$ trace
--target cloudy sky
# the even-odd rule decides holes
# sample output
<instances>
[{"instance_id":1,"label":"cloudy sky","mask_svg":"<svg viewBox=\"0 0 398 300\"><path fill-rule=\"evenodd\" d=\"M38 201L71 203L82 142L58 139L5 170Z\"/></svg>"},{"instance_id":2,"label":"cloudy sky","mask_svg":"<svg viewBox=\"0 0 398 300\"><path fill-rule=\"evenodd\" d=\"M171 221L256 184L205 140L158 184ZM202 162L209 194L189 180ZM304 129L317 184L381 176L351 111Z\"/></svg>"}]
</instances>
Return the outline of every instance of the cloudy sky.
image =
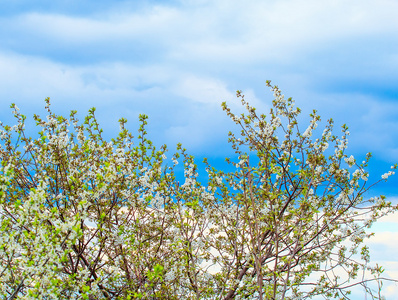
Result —
<instances>
[{"instance_id":1,"label":"cloudy sky","mask_svg":"<svg viewBox=\"0 0 398 300\"><path fill-rule=\"evenodd\" d=\"M11 123L10 103L15 102L28 117L34 113L43 114L44 98L51 97L54 111L66 115L72 109L78 110L82 119L89 108L95 106L100 122L109 138L118 132L117 119L127 117L130 130L136 130L138 113L149 114L149 134L157 144L167 143L172 150L177 142L182 142L189 152L200 157L207 156L216 161L231 152L227 143L227 133L234 126L220 108L221 101L227 101L236 112L240 109L234 95L236 90L242 90L252 105L267 113L273 95L265 85L266 79L279 86L287 97L293 97L306 115L316 108L325 121L332 116L337 126L347 122L351 135L348 151L361 159L367 151L374 154L374 162L369 169L375 178L379 178L398 157L398 33L398 1L378 0L323 1L309 0L246 0L195 0L87 1L68 0L53 1L3 0L0 5L0 120ZM376 257L385 261L398 278L396 258L388 256L395 247L398 217L391 217L378 227L378 236L373 241ZM390 182L379 185L374 192L386 194L393 200L398 196L397 179L392 178Z\"/></svg>"}]
</instances>

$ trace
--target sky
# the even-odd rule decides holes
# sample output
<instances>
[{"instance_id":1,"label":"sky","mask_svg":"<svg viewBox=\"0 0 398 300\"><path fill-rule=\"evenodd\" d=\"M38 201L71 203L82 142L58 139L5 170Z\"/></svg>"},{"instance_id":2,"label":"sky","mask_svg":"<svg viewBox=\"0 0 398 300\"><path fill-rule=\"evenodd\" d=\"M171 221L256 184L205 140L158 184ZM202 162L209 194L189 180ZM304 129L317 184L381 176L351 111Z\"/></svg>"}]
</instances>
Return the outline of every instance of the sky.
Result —
<instances>
[{"instance_id":1,"label":"sky","mask_svg":"<svg viewBox=\"0 0 398 300\"><path fill-rule=\"evenodd\" d=\"M242 90L248 101L260 111L268 112L273 96L265 84L266 79L279 86L286 97L293 97L306 116L315 108L324 119L334 118L337 130L345 122L351 131L348 152L361 160L367 152L372 152L374 159L370 166L371 178L376 180L398 161L398 37L398 1L343 0L266 0L211 0L133 1L71 0L53 1L3 0L0 5L0 121L12 124L10 104L15 102L30 119L34 113L44 115L44 98L51 97L53 111L67 116L70 110L77 109L82 120L90 107L97 107L96 113L106 136L112 137L117 134L119 126L117 120L122 117L129 119L127 127L134 132L138 127L138 115L144 113L149 115L148 135L158 144L166 143L172 151L178 141L192 154L201 158L205 156L216 164L233 152L227 142L227 132L234 129L234 125L220 108L221 102L226 101L235 112L242 112L235 96L236 90ZM393 256L397 247L398 219L397 215L386 219L374 228L377 234L370 242L372 252L377 262L385 262L388 274L398 279L398 260ZM374 194L385 194L391 201L398 202L398 178L392 177L389 182L378 185L374 190ZM398 291L397 285L388 285L390 300Z\"/></svg>"}]
</instances>

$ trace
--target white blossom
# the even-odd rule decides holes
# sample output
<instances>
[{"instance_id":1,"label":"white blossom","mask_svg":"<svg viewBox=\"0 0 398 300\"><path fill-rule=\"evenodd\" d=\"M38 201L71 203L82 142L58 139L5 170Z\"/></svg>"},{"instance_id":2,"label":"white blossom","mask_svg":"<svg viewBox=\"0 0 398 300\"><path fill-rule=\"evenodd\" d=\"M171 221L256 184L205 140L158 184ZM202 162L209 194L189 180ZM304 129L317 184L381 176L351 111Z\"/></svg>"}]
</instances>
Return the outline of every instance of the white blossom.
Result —
<instances>
[{"instance_id":1,"label":"white blossom","mask_svg":"<svg viewBox=\"0 0 398 300\"><path fill-rule=\"evenodd\" d=\"M390 176L395 174L395 172L394 171L390 171L386 173L385 173L380 177L385 180Z\"/></svg>"},{"instance_id":2,"label":"white blossom","mask_svg":"<svg viewBox=\"0 0 398 300\"><path fill-rule=\"evenodd\" d=\"M354 165L355 163L355 159L353 155L352 155L348 158L343 159L345 160L345 161L350 167Z\"/></svg>"}]
</instances>

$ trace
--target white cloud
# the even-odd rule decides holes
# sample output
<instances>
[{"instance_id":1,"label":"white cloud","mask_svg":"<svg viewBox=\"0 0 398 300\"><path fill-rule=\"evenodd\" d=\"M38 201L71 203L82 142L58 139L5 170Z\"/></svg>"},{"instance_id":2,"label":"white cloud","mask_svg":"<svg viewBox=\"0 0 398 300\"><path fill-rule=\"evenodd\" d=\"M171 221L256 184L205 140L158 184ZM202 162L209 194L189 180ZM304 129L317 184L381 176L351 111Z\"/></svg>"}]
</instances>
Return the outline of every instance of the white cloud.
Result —
<instances>
[{"instance_id":1,"label":"white cloud","mask_svg":"<svg viewBox=\"0 0 398 300\"><path fill-rule=\"evenodd\" d=\"M375 232L375 235L369 239L365 241L365 244L369 246L371 261L373 265L376 263L382 266L385 270L383 277L394 279L398 279L398 258L396 254L396 250L398 247L398 241L397 237L398 233L398 214L394 213L383 217L376 222L368 232ZM395 299L396 295L398 295L398 284L393 282L385 282L383 290L383 294L389 299ZM393 201L393 198L388 200Z\"/></svg>"},{"instance_id":2,"label":"white cloud","mask_svg":"<svg viewBox=\"0 0 398 300\"><path fill-rule=\"evenodd\" d=\"M218 105L222 102L234 98L234 94L228 90L225 83L217 79L200 78L191 74L187 74L174 83L172 90L176 95L180 95L188 101L194 101L199 103L208 104L216 104Z\"/></svg>"},{"instance_id":3,"label":"white cloud","mask_svg":"<svg viewBox=\"0 0 398 300\"><path fill-rule=\"evenodd\" d=\"M65 46L94 44L112 42L122 43L126 41L132 42L138 39L146 42L167 45L170 58L185 60L198 59L224 62L228 61L253 62L259 61L276 62L292 62L307 51L312 52L352 38L366 38L395 33L398 27L394 12L398 10L398 3L386 0L377 2L371 1L340 1L291 0L287 1L251 1L247 2L235 1L215 1L203 2L199 5L185 1L180 6L162 5L145 6L134 11L127 7L123 10L121 5L100 14L85 16L73 16L33 12L2 20L5 24L22 32L29 32L35 36L49 39Z\"/></svg>"},{"instance_id":4,"label":"white cloud","mask_svg":"<svg viewBox=\"0 0 398 300\"><path fill-rule=\"evenodd\" d=\"M9 25L16 23L13 27L23 31L28 31L33 32L36 36L40 36L49 38L63 44L87 44L95 42L103 42L108 40L133 39L139 37L144 38L148 35L156 34L161 37L160 33L170 30L165 24L172 24L177 18L178 12L172 8L163 7L161 8L156 6L147 11L136 13L112 13L112 10L109 14L98 16L72 16L60 14L41 13L33 12L17 16L7 21Z\"/></svg>"},{"instance_id":5,"label":"white cloud","mask_svg":"<svg viewBox=\"0 0 398 300\"><path fill-rule=\"evenodd\" d=\"M305 53L332 47L341 42L354 38L375 37L381 34L393 33L398 26L398 22L394 21L394 11L398 8L396 3L389 1L378 3L370 1L352 1L348 3L344 1L295 1L252 1L248 2L230 1L215 1L208 5L195 10L192 16L195 21L191 24L200 24L203 34L191 39L184 39L179 50L173 54L184 60L191 58L230 61L234 59L247 62L261 61L285 63L294 63L296 59ZM186 27L188 31L192 29L188 23ZM225 28L229 28L228 33L224 32Z\"/></svg>"},{"instance_id":6,"label":"white cloud","mask_svg":"<svg viewBox=\"0 0 398 300\"><path fill-rule=\"evenodd\" d=\"M15 102L26 112L25 106L29 106L35 109L34 113L44 106L43 99L48 96L52 98L53 107L61 114L68 114L71 109L77 109L82 116L93 106L98 108L97 115L104 127L118 127L109 124L116 123L121 116L126 117L134 123L138 113L144 113L150 116L149 124L153 130L152 136L172 145L180 141L191 151L200 151L214 148L222 152L217 145L227 140L227 133L233 124L221 109L221 101L227 101L235 112L241 112L240 104L235 99L235 91L231 90L223 81L215 78L201 77L190 74L169 66L158 66L150 65L139 67L130 64L110 63L82 66L72 66L65 64L52 62L47 59L21 55L0 53L0 67L4 72L0 74L0 97L4 101ZM262 102L256 98L253 92L248 91L248 99L254 105L259 106ZM12 115L5 111L4 116Z\"/></svg>"}]
</instances>

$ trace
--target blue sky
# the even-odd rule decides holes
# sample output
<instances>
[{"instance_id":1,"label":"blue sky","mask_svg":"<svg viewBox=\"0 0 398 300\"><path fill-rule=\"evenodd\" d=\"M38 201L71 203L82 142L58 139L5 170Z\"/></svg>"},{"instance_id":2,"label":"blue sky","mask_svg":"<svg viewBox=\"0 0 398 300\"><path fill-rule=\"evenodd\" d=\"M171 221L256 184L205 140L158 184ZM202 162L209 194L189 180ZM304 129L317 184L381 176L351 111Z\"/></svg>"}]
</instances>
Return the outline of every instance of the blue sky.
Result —
<instances>
[{"instance_id":1,"label":"blue sky","mask_svg":"<svg viewBox=\"0 0 398 300\"><path fill-rule=\"evenodd\" d=\"M97 106L97 114L106 134L113 137L118 131L117 119L127 117L131 131L136 131L138 113L149 114L149 129L152 139L158 143L167 143L172 150L177 142L182 142L189 152L200 157L206 156L216 161L231 153L227 142L227 132L234 126L220 108L221 101L227 101L235 111L241 111L234 97L236 89L241 89L254 107L267 112L273 96L264 83L268 79L279 86L287 97L293 97L306 115L316 108L324 120L334 117L337 129L340 124L347 123L351 133L348 152L362 158L366 152L372 152L375 158L370 170L376 179L398 160L398 29L398 2L385 0L319 1L314 0L246 1L227 0L133 1L39 1L5 0L0 5L0 120L11 123L9 104L14 101L24 114L43 113L44 97L51 97L54 111L66 115L72 109L77 109L82 118L90 107ZM390 182L379 186L374 192L387 194L394 201L398 196L397 179L392 177ZM381 233L392 232L390 237L395 240L398 219L394 217L379 228Z\"/></svg>"}]
</instances>

